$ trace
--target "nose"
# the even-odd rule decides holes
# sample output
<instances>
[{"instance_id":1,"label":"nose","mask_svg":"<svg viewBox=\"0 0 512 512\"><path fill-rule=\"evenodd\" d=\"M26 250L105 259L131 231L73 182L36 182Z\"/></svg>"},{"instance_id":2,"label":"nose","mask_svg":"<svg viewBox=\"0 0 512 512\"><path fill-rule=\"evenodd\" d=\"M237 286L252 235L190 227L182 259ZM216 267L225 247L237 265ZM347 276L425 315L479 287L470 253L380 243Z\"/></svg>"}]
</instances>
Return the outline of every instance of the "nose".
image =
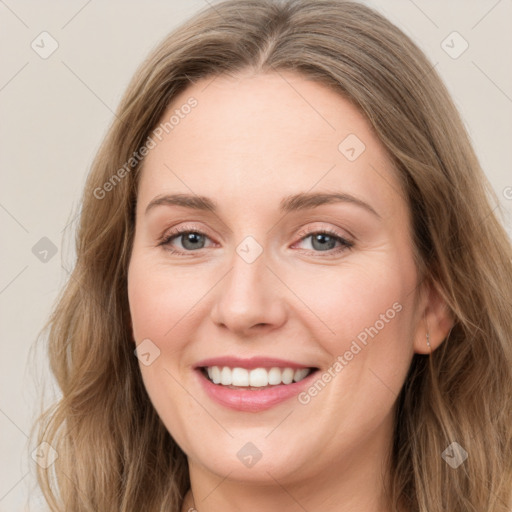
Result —
<instances>
[{"instance_id":1,"label":"nose","mask_svg":"<svg viewBox=\"0 0 512 512\"><path fill-rule=\"evenodd\" d=\"M214 323L220 327L231 331L239 337L248 337L279 328L286 322L286 307L285 286L267 266L267 259L264 252L254 261L249 263L235 252L232 261L232 267L216 287L215 301L211 311L211 317Z\"/></svg>"}]
</instances>

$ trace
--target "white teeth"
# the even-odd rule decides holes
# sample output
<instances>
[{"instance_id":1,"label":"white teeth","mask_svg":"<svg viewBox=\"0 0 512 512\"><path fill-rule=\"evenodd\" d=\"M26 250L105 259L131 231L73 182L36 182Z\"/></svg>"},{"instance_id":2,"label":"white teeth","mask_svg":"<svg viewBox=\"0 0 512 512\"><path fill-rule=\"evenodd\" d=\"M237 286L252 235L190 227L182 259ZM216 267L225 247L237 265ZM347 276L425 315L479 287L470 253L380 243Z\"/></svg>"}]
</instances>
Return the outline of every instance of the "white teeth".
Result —
<instances>
[{"instance_id":1,"label":"white teeth","mask_svg":"<svg viewBox=\"0 0 512 512\"><path fill-rule=\"evenodd\" d=\"M221 379L220 383L223 385L232 385L232 373L229 368L225 367L224 367L221 372Z\"/></svg>"},{"instance_id":2,"label":"white teeth","mask_svg":"<svg viewBox=\"0 0 512 512\"><path fill-rule=\"evenodd\" d=\"M231 370L232 384L234 386L249 386L249 373L247 369L241 368L235 368ZM226 367L228 371L230 369Z\"/></svg>"},{"instance_id":3,"label":"white teeth","mask_svg":"<svg viewBox=\"0 0 512 512\"><path fill-rule=\"evenodd\" d=\"M212 375L211 376L212 381L217 384L220 383L220 377L221 379L220 371L219 367L214 366L211 370Z\"/></svg>"},{"instance_id":4,"label":"white teeth","mask_svg":"<svg viewBox=\"0 0 512 512\"><path fill-rule=\"evenodd\" d=\"M268 384L273 385L277 385L281 384L282 380L282 376L281 371L279 368L273 368L272 367L268 373Z\"/></svg>"},{"instance_id":5,"label":"white teeth","mask_svg":"<svg viewBox=\"0 0 512 512\"><path fill-rule=\"evenodd\" d=\"M268 385L268 373L265 369L261 368L257 368L251 370L249 374L249 382L250 386L255 387L263 387Z\"/></svg>"},{"instance_id":6,"label":"white teeth","mask_svg":"<svg viewBox=\"0 0 512 512\"><path fill-rule=\"evenodd\" d=\"M296 383L297 382L304 379L307 375L308 376L311 371L311 370L307 368L302 368L304 369L299 369L295 370L294 376L293 379Z\"/></svg>"},{"instance_id":7,"label":"white teeth","mask_svg":"<svg viewBox=\"0 0 512 512\"><path fill-rule=\"evenodd\" d=\"M301 381L311 373L311 369L307 368L298 369L273 367L269 369L261 368L257 368L250 370L238 367L233 368L213 366L206 368L209 379L214 383L226 386L245 387L265 387L271 385L289 384Z\"/></svg>"},{"instance_id":8,"label":"white teeth","mask_svg":"<svg viewBox=\"0 0 512 512\"><path fill-rule=\"evenodd\" d=\"M289 384L293 382L294 374L294 370L290 368L285 368L282 373L282 382L285 384Z\"/></svg>"}]
</instances>

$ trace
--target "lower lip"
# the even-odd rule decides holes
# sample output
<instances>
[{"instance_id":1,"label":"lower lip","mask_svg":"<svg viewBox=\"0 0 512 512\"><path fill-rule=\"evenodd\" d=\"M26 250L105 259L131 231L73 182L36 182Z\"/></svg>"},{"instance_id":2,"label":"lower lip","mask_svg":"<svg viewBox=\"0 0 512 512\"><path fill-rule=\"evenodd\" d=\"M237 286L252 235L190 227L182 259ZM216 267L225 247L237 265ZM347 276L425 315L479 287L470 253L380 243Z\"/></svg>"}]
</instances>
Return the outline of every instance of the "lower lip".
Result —
<instances>
[{"instance_id":1,"label":"lower lip","mask_svg":"<svg viewBox=\"0 0 512 512\"><path fill-rule=\"evenodd\" d=\"M297 395L307 387L317 371L314 371L301 381L286 385L280 385L260 390L253 390L233 389L213 383L203 374L201 370L197 369L198 376L202 386L211 399L222 405L235 410L249 412L258 412L266 410L283 402Z\"/></svg>"}]
</instances>

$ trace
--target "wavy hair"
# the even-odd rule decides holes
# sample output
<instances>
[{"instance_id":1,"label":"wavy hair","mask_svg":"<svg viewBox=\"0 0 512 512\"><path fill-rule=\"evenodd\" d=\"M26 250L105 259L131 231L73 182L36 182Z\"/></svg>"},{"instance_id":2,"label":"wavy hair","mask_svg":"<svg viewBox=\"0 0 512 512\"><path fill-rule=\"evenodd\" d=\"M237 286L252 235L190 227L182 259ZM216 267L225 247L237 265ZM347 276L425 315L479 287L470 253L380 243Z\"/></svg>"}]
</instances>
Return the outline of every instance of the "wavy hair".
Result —
<instances>
[{"instance_id":1,"label":"wavy hair","mask_svg":"<svg viewBox=\"0 0 512 512\"><path fill-rule=\"evenodd\" d=\"M382 15L356 2L339 0L227 0L206 8L171 33L139 67L121 101L112 124L94 160L84 190L76 239L76 263L44 329L51 368L62 394L58 401L42 412L34 428L38 442L48 441L60 455L49 469L38 468L38 482L52 511L95 512L179 512L190 484L186 456L164 427L146 393L134 351L127 293L127 274L134 231L134 214L141 161L133 159L176 95L200 79L249 70L265 72L293 71L332 88L359 108L392 158L412 214L414 249L420 274L441 293L454 319L453 329L438 349L428 356L415 354L397 403L389 491L394 510L413 512L506 512L511 505L512 457L512 253L510 241L494 209L498 202L480 166L458 112L436 70L415 43ZM444 461L441 453L455 440L469 453L467 460L455 470ZM107 198L99 197L109 182Z\"/></svg>"}]
</instances>

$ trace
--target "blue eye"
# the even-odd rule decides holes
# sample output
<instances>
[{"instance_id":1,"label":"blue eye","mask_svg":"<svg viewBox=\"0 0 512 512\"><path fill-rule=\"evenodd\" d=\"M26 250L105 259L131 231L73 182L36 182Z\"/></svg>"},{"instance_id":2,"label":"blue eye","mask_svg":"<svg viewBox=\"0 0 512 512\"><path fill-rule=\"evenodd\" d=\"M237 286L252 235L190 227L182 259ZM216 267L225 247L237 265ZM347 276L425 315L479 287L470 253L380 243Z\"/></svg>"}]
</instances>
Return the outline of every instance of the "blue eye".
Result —
<instances>
[{"instance_id":1,"label":"blue eye","mask_svg":"<svg viewBox=\"0 0 512 512\"><path fill-rule=\"evenodd\" d=\"M183 229L178 229L170 232L163 238L159 245L166 246L166 249L173 253L180 254L184 251L172 249L171 242L175 239L179 239L183 248L188 252L196 251L204 248L205 238L208 238L206 234L198 231L192 231L185 228Z\"/></svg>"},{"instance_id":2,"label":"blue eye","mask_svg":"<svg viewBox=\"0 0 512 512\"><path fill-rule=\"evenodd\" d=\"M181 255L185 256L205 248L206 240L210 238L204 233L198 230L195 230L185 227L173 229L162 238L158 245L163 247L173 254ZM301 238L300 242L311 238L311 245L313 249L308 251L315 253L323 252L330 256L353 247L354 243L346 239L334 231L328 229L324 230L313 230L300 233ZM182 249L175 249L171 243L176 239L180 240Z\"/></svg>"},{"instance_id":3,"label":"blue eye","mask_svg":"<svg viewBox=\"0 0 512 512\"><path fill-rule=\"evenodd\" d=\"M301 238L301 242L311 237L311 245L316 252L330 252L334 251L334 253L353 247L353 243L347 240L333 231L329 230L322 230L318 231L314 231L307 234ZM339 245L338 249L335 249L337 243Z\"/></svg>"}]
</instances>

